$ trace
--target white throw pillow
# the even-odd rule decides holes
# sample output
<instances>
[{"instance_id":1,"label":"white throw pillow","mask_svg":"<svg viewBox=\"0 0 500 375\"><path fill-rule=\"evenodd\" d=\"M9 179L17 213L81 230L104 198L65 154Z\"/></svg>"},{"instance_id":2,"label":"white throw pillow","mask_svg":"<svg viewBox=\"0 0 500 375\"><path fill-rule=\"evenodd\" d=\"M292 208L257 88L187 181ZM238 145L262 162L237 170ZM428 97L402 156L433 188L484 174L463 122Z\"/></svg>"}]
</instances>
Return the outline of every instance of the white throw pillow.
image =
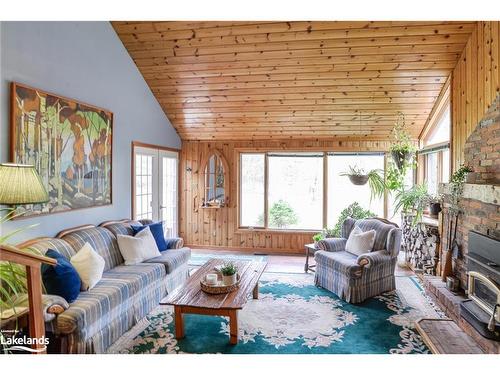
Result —
<instances>
[{"instance_id":1,"label":"white throw pillow","mask_svg":"<svg viewBox=\"0 0 500 375\"><path fill-rule=\"evenodd\" d=\"M149 226L148 226L136 234L134 238L138 238L142 239L143 243L142 253L143 255L143 260L146 260L161 256L159 249Z\"/></svg>"},{"instance_id":2,"label":"white throw pillow","mask_svg":"<svg viewBox=\"0 0 500 375\"><path fill-rule=\"evenodd\" d=\"M351 232L345 246L346 251L358 256L369 252L373 249L373 245L374 245L376 233L374 229L364 232L358 227L356 225Z\"/></svg>"},{"instance_id":3,"label":"white throw pillow","mask_svg":"<svg viewBox=\"0 0 500 375\"><path fill-rule=\"evenodd\" d=\"M96 252L89 243L85 243L83 247L73 256L71 257L70 262L73 265L81 279L81 290L85 291L91 289L101 280L105 265L105 261L103 257Z\"/></svg>"},{"instance_id":4,"label":"white throw pillow","mask_svg":"<svg viewBox=\"0 0 500 375\"><path fill-rule=\"evenodd\" d=\"M117 239L120 251L125 261L125 265L132 265L140 263L145 260L160 256L161 254L159 251L153 236L149 227L146 227L134 236L122 235L117 235Z\"/></svg>"}]
</instances>

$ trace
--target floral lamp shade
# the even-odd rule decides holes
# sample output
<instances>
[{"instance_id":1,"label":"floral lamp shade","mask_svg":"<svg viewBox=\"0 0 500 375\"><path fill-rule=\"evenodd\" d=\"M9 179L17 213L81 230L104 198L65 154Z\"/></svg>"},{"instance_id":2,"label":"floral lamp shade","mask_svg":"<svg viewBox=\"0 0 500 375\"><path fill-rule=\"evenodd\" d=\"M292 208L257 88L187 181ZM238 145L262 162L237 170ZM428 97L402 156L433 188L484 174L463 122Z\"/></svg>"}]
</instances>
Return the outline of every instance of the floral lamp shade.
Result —
<instances>
[{"instance_id":1,"label":"floral lamp shade","mask_svg":"<svg viewBox=\"0 0 500 375\"><path fill-rule=\"evenodd\" d=\"M27 165L6 163L0 165L0 204L9 205L31 204L48 202L49 198L48 194L38 173L32 165Z\"/></svg>"}]
</instances>

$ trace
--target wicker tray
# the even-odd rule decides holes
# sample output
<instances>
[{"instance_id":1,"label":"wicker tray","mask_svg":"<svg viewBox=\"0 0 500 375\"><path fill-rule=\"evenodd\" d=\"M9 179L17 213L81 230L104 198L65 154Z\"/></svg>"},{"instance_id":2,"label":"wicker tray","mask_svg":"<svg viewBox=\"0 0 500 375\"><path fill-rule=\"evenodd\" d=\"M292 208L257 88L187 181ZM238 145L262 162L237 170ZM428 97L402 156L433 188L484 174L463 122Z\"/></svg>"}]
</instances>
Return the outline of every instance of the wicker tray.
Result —
<instances>
[{"instance_id":1,"label":"wicker tray","mask_svg":"<svg viewBox=\"0 0 500 375\"><path fill-rule=\"evenodd\" d=\"M222 283L222 278L220 274L218 276L218 284L213 285L211 284L207 284L205 281L205 277L203 277L200 281L201 290L207 293L212 294L220 294L229 293L239 288L240 280L240 276L238 272L237 276L237 280L235 284L230 285L226 285Z\"/></svg>"}]
</instances>

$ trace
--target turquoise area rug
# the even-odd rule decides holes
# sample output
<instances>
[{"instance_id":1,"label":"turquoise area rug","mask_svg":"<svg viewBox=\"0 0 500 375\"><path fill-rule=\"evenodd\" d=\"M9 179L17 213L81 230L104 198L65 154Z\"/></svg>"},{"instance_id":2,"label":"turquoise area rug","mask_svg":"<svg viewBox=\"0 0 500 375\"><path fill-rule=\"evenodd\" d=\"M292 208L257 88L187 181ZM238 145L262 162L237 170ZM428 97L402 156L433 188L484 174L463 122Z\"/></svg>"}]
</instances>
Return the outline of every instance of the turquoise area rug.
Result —
<instances>
[{"instance_id":1,"label":"turquoise area rug","mask_svg":"<svg viewBox=\"0 0 500 375\"><path fill-rule=\"evenodd\" d=\"M266 261L267 257L263 255L239 254L228 254L206 253L197 253L195 252L191 254L191 257L188 263L190 267L199 267L207 262L210 258L217 258L224 259L228 261L242 260L255 261Z\"/></svg>"},{"instance_id":2,"label":"turquoise area rug","mask_svg":"<svg viewBox=\"0 0 500 375\"><path fill-rule=\"evenodd\" d=\"M239 345L229 345L229 326L227 318L184 314L185 338L177 340L174 333L173 308L161 305L117 343L110 352L117 353L216 353L239 354L339 354L361 353L380 354L429 353L428 349L414 329L413 323L426 313L422 310L416 309L405 303L400 291L389 292L357 305L346 303L329 291L313 286L313 275L303 274L264 273L260 283L260 296L258 300L249 300L244 309L239 312ZM421 295L418 285L410 277L401 278L401 285L417 297Z\"/></svg>"}]
</instances>

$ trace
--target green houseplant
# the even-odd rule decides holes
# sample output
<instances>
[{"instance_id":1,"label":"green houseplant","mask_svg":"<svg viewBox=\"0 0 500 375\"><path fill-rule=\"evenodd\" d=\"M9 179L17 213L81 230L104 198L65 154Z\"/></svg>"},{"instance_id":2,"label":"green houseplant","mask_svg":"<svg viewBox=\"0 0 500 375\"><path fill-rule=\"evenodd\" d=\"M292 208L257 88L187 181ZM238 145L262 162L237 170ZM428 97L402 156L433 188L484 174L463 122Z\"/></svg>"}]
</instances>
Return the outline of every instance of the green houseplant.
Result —
<instances>
[{"instance_id":1,"label":"green houseplant","mask_svg":"<svg viewBox=\"0 0 500 375\"><path fill-rule=\"evenodd\" d=\"M325 238L324 237L323 233L319 233L315 234L312 238L315 243L320 241Z\"/></svg>"},{"instance_id":2,"label":"green houseplant","mask_svg":"<svg viewBox=\"0 0 500 375\"><path fill-rule=\"evenodd\" d=\"M398 169L402 170L406 164L411 162L411 160L415 154L416 148L411 139L411 135L406 128L405 116L402 112L398 112L398 119L392 131L395 140L392 144L390 148L390 152L393 159Z\"/></svg>"},{"instance_id":3,"label":"green houseplant","mask_svg":"<svg viewBox=\"0 0 500 375\"><path fill-rule=\"evenodd\" d=\"M346 172L340 173L340 176L347 176L354 185L364 185L368 182L370 189L371 195L370 199L379 198L383 196L385 191L386 187L384 179L384 174L383 170L377 169L370 170L367 174L363 169L356 166L349 166L349 170Z\"/></svg>"},{"instance_id":4,"label":"green houseplant","mask_svg":"<svg viewBox=\"0 0 500 375\"><path fill-rule=\"evenodd\" d=\"M228 262L223 265L220 269L221 275L222 273L223 283L226 285L232 285L236 283L237 279L237 267L232 262Z\"/></svg>"},{"instance_id":5,"label":"green houseplant","mask_svg":"<svg viewBox=\"0 0 500 375\"><path fill-rule=\"evenodd\" d=\"M427 186L425 184L413 185L410 189L405 189L398 191L395 197L395 203L394 212L401 210L405 214L410 214L414 215L412 223L415 224L421 221L425 207L427 207L430 201L430 197L427 190Z\"/></svg>"}]
</instances>

